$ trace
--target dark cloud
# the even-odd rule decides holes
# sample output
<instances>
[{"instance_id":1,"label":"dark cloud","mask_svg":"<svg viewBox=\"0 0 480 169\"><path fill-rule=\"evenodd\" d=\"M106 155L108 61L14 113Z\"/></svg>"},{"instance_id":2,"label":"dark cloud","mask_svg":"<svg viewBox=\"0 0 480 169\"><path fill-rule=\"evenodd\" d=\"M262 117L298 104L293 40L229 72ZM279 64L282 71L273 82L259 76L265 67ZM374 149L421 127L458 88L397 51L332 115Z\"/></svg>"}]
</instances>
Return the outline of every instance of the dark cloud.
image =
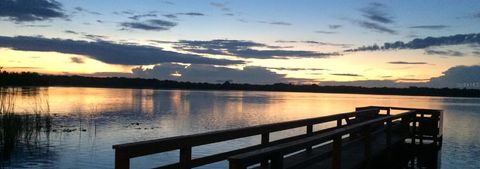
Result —
<instances>
[{"instance_id":1,"label":"dark cloud","mask_svg":"<svg viewBox=\"0 0 480 169\"><path fill-rule=\"evenodd\" d=\"M197 55L177 53L178 52L166 51L157 47L128 44L120 44L104 41L92 41L94 42L61 39L23 36L10 37L0 36L0 47L10 48L15 50L30 51L50 51L62 53L82 55L110 64L133 65L148 65L160 63L173 62L222 65L241 64L245 62L237 60L215 59L203 57Z\"/></svg>"},{"instance_id":2,"label":"dark cloud","mask_svg":"<svg viewBox=\"0 0 480 169\"><path fill-rule=\"evenodd\" d=\"M122 77L131 78L135 78L133 74L132 73L118 72L94 72L96 73L86 74L78 74L81 76L99 77Z\"/></svg>"},{"instance_id":3,"label":"dark cloud","mask_svg":"<svg viewBox=\"0 0 480 169\"><path fill-rule=\"evenodd\" d=\"M477 55L475 56L480 56L480 51L473 51L472 54Z\"/></svg>"},{"instance_id":4,"label":"dark cloud","mask_svg":"<svg viewBox=\"0 0 480 169\"><path fill-rule=\"evenodd\" d=\"M0 0L0 17L6 18L13 21L17 22L36 21L40 21L47 20L55 18L65 18L66 16L62 10L62 6L59 2L52 0Z\"/></svg>"},{"instance_id":5,"label":"dark cloud","mask_svg":"<svg viewBox=\"0 0 480 169\"><path fill-rule=\"evenodd\" d=\"M192 52L202 54L207 54L228 55L246 58L267 59L271 59L275 58L279 59L292 58L325 58L332 55L339 55L336 53L321 53L312 51L290 50L280 50L277 48L283 48L278 46L272 46L260 43L250 41L238 40L218 40L203 41L199 41L183 40L174 43L174 48L180 50ZM278 49L276 50L260 50L254 48L261 48Z\"/></svg>"},{"instance_id":6,"label":"dark cloud","mask_svg":"<svg viewBox=\"0 0 480 169\"><path fill-rule=\"evenodd\" d=\"M424 82L431 80L429 79L423 79L407 78L398 78L400 79L395 79L396 82L415 82L413 83Z\"/></svg>"},{"instance_id":7,"label":"dark cloud","mask_svg":"<svg viewBox=\"0 0 480 169\"><path fill-rule=\"evenodd\" d=\"M362 15L368 19L372 21L381 23L386 24L393 23L393 16L386 11L389 11L385 5L380 3L375 2L373 3L368 3L370 4L366 7L359 10L363 13Z\"/></svg>"},{"instance_id":8,"label":"dark cloud","mask_svg":"<svg viewBox=\"0 0 480 169\"><path fill-rule=\"evenodd\" d=\"M368 46L364 46L359 48L347 50L345 51L371 51L378 50L401 49L422 49L430 47L439 46L455 45L470 44L480 44L480 34L471 33L473 34L460 34L449 36L436 37L418 38L412 40L406 43L401 41L390 43L385 43L381 46L376 45Z\"/></svg>"},{"instance_id":9,"label":"dark cloud","mask_svg":"<svg viewBox=\"0 0 480 169\"><path fill-rule=\"evenodd\" d=\"M274 42L278 43L297 43L300 41L286 40L278 40Z\"/></svg>"},{"instance_id":10,"label":"dark cloud","mask_svg":"<svg viewBox=\"0 0 480 169\"><path fill-rule=\"evenodd\" d=\"M288 40L290 41L282 40L278 40L274 42L279 43L301 43L317 45L322 46L335 46L347 48L347 47L351 47L353 45L349 44L342 44L332 43L316 41L309 40L307 41L296 41Z\"/></svg>"},{"instance_id":11,"label":"dark cloud","mask_svg":"<svg viewBox=\"0 0 480 169\"><path fill-rule=\"evenodd\" d=\"M418 64L429 64L426 62L413 62L399 61L393 61L391 62L387 62L390 64L402 64L403 65L408 64L406 65L411 64L415 64L413 65Z\"/></svg>"},{"instance_id":12,"label":"dark cloud","mask_svg":"<svg viewBox=\"0 0 480 169\"><path fill-rule=\"evenodd\" d=\"M349 44L341 44L333 43L323 42L317 41L313 41L309 40L311 41L300 41L303 43L312 44L326 46L331 46L346 47L350 47L353 45Z\"/></svg>"},{"instance_id":13,"label":"dark cloud","mask_svg":"<svg viewBox=\"0 0 480 169\"><path fill-rule=\"evenodd\" d=\"M361 9L359 10L362 12L362 16L368 20L354 20L356 19L351 20L351 22L359 26L376 32L383 33L387 33L395 35L399 33L395 30L387 27L385 24L389 24L394 23L393 17L390 13L386 12L390 10L385 6L386 5L379 3L375 2L373 3L369 3L368 6Z\"/></svg>"},{"instance_id":14,"label":"dark cloud","mask_svg":"<svg viewBox=\"0 0 480 169\"><path fill-rule=\"evenodd\" d=\"M345 76L356 77L360 77L363 75L348 73L333 73L329 75L341 76Z\"/></svg>"},{"instance_id":15,"label":"dark cloud","mask_svg":"<svg viewBox=\"0 0 480 169\"><path fill-rule=\"evenodd\" d=\"M397 33L397 31L386 27L376 23L365 21L354 21L354 23L364 28L368 29L381 33L387 33L396 35Z\"/></svg>"},{"instance_id":16,"label":"dark cloud","mask_svg":"<svg viewBox=\"0 0 480 169\"><path fill-rule=\"evenodd\" d=\"M280 21L272 21L274 22L269 22L269 24L275 25L288 26L293 25L291 23Z\"/></svg>"},{"instance_id":17,"label":"dark cloud","mask_svg":"<svg viewBox=\"0 0 480 169\"><path fill-rule=\"evenodd\" d=\"M70 34L80 34L78 32L70 30L66 30L63 32Z\"/></svg>"},{"instance_id":18,"label":"dark cloud","mask_svg":"<svg viewBox=\"0 0 480 169\"><path fill-rule=\"evenodd\" d=\"M165 64L157 65L152 68L145 68L137 67L132 70L134 76L144 78L154 78L159 79L172 80L196 82L206 82L215 83L229 81L236 83L270 84L275 83L282 82L286 82L285 75L276 73L262 67L244 67L243 70L221 67L217 67L209 65L201 65L193 64L189 66L185 66L176 64L169 64Z\"/></svg>"},{"instance_id":19,"label":"dark cloud","mask_svg":"<svg viewBox=\"0 0 480 169\"><path fill-rule=\"evenodd\" d=\"M78 32L71 30L65 30L64 33L76 35L82 35L83 37L83 38L96 41L99 40L99 41L101 40L105 40L109 38L108 36L98 35L92 34L88 34L84 32Z\"/></svg>"},{"instance_id":20,"label":"dark cloud","mask_svg":"<svg viewBox=\"0 0 480 169\"><path fill-rule=\"evenodd\" d=\"M142 18L149 17L157 17L157 14L153 13L148 13L146 14L139 14L128 17L130 19L134 20L138 20Z\"/></svg>"},{"instance_id":21,"label":"dark cloud","mask_svg":"<svg viewBox=\"0 0 480 169\"><path fill-rule=\"evenodd\" d=\"M86 34L84 33L83 37L87 39L98 41L96 40L104 40L108 38L107 36L99 35L90 34Z\"/></svg>"},{"instance_id":22,"label":"dark cloud","mask_svg":"<svg viewBox=\"0 0 480 169\"><path fill-rule=\"evenodd\" d=\"M83 64L84 62L84 60L82 58L78 57L71 57L70 59L72 63Z\"/></svg>"},{"instance_id":23,"label":"dark cloud","mask_svg":"<svg viewBox=\"0 0 480 169\"><path fill-rule=\"evenodd\" d=\"M436 30L448 28L450 26L444 25L419 25L415 26L412 26L408 28L419 29L425 29Z\"/></svg>"},{"instance_id":24,"label":"dark cloud","mask_svg":"<svg viewBox=\"0 0 480 169\"><path fill-rule=\"evenodd\" d=\"M79 12L82 12L94 15L103 15L101 13L93 11L91 11L81 7L75 7L74 9Z\"/></svg>"},{"instance_id":25,"label":"dark cloud","mask_svg":"<svg viewBox=\"0 0 480 169\"><path fill-rule=\"evenodd\" d=\"M173 14L166 14L162 16L166 17L170 19L174 19L178 18L177 15Z\"/></svg>"},{"instance_id":26,"label":"dark cloud","mask_svg":"<svg viewBox=\"0 0 480 169\"><path fill-rule=\"evenodd\" d=\"M283 67L268 67L268 69L280 70L293 71L320 71L327 70L329 69L313 68L299 68Z\"/></svg>"},{"instance_id":27,"label":"dark cloud","mask_svg":"<svg viewBox=\"0 0 480 169\"><path fill-rule=\"evenodd\" d=\"M142 22L124 22L120 24L124 29L136 29L152 31L163 31L168 30L177 25L177 23L175 22L168 21L156 19L152 19Z\"/></svg>"},{"instance_id":28,"label":"dark cloud","mask_svg":"<svg viewBox=\"0 0 480 169\"><path fill-rule=\"evenodd\" d=\"M329 25L329 27L328 25L329 29L338 29L342 27L342 25Z\"/></svg>"},{"instance_id":29,"label":"dark cloud","mask_svg":"<svg viewBox=\"0 0 480 169\"><path fill-rule=\"evenodd\" d=\"M42 28L47 27L51 27L51 25L30 25L32 24L28 25L22 24L21 27L35 27Z\"/></svg>"},{"instance_id":30,"label":"dark cloud","mask_svg":"<svg viewBox=\"0 0 480 169\"><path fill-rule=\"evenodd\" d=\"M328 31L323 31L317 30L319 31L315 31L315 33L328 34L335 34L338 32Z\"/></svg>"},{"instance_id":31,"label":"dark cloud","mask_svg":"<svg viewBox=\"0 0 480 169\"><path fill-rule=\"evenodd\" d=\"M369 87L404 87L397 83L393 80L361 80L357 81L350 81L346 82L332 81L322 81L318 84L321 86L350 86Z\"/></svg>"},{"instance_id":32,"label":"dark cloud","mask_svg":"<svg viewBox=\"0 0 480 169\"><path fill-rule=\"evenodd\" d=\"M186 13L176 13L179 15L194 16L205 16L205 14L197 12L188 12Z\"/></svg>"},{"instance_id":33,"label":"dark cloud","mask_svg":"<svg viewBox=\"0 0 480 169\"><path fill-rule=\"evenodd\" d=\"M425 52L428 55L434 55L451 56L456 56L458 57L466 55L463 52L451 50L440 50L426 49Z\"/></svg>"}]
</instances>

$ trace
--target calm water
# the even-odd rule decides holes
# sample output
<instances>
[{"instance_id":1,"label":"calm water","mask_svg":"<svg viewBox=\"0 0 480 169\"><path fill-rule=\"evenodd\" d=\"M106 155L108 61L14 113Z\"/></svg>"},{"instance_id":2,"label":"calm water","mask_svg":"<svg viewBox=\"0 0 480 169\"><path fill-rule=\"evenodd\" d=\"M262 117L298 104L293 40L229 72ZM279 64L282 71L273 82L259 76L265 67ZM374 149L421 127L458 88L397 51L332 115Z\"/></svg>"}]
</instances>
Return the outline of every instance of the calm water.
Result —
<instances>
[{"instance_id":1,"label":"calm water","mask_svg":"<svg viewBox=\"0 0 480 169\"><path fill-rule=\"evenodd\" d=\"M113 168L114 159L112 145L116 144L209 131L299 119L352 111L355 107L373 105L445 109L444 132L444 143L441 153L441 168L480 168L480 159L480 99L464 98L400 96L343 94L278 92L206 91L115 89L49 87L51 88L21 89L14 97L16 114L37 112L48 113L52 118L52 129L50 133L42 132L34 137L35 141L23 140L19 141L7 159L4 151L0 167L7 168ZM194 158L221 151L259 143L258 136L219 144L193 148ZM176 151L162 155L156 155L133 159L132 164L135 168L146 168L174 162L179 158ZM226 163L222 162L202 168L224 168ZM286 133L278 133L272 137L276 138L301 131L290 131Z\"/></svg>"}]
</instances>

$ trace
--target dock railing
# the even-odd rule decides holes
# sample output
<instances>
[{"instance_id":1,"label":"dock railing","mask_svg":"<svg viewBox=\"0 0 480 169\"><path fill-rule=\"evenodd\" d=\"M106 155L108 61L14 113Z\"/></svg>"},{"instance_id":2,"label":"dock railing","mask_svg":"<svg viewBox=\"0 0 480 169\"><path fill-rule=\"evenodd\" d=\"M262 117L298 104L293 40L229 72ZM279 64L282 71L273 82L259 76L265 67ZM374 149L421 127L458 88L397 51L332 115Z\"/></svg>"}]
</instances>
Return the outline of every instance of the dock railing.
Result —
<instances>
[{"instance_id":1,"label":"dock railing","mask_svg":"<svg viewBox=\"0 0 480 169\"><path fill-rule=\"evenodd\" d=\"M398 109L413 110L406 108L398 108L372 106L359 108L355 112L343 113L320 117L297 120L256 126L234 129L223 130L191 135L179 136L167 138L130 143L114 145L115 153L115 169L126 169L130 168L130 162L131 158L172 151L179 150L179 162L157 167L162 169L171 168L177 168L186 169L205 165L226 160L230 157L267 147L304 139L324 133L328 133L353 124L347 124L348 121L359 120L362 115L375 113L379 116L390 116L390 109ZM260 136L260 144L241 148L215 154L197 158L192 158L192 147L200 146L209 144L222 142L252 136ZM305 134L285 138L273 141L270 140L270 133L291 129L305 127ZM314 125L336 122L336 126L314 131ZM264 160L260 162L261 166L268 166L268 161ZM414 110L424 110L424 112L438 112L433 110L421 109ZM311 150L311 146L305 146L306 151ZM386 114L379 114L381 110L386 110ZM364 124L360 121L358 123L354 123L354 125ZM398 116L387 117L387 119L393 118ZM411 138L415 138L414 134Z\"/></svg>"}]
</instances>

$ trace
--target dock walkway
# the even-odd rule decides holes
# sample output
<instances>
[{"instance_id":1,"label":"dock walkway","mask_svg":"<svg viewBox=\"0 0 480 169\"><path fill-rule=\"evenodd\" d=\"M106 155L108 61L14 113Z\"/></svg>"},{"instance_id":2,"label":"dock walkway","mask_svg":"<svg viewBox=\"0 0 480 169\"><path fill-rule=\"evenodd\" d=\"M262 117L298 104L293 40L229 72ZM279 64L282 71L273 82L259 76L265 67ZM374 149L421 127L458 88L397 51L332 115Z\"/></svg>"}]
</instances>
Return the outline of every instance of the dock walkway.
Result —
<instances>
[{"instance_id":1,"label":"dock walkway","mask_svg":"<svg viewBox=\"0 0 480 169\"><path fill-rule=\"evenodd\" d=\"M272 168L276 169L291 168L303 168L307 169L326 168L340 169L369 168L376 163L376 158L384 156L390 156L394 148L406 144L422 147L424 146L440 148L442 144L442 131L443 119L441 110L392 107L370 106L357 108L354 112L344 113L320 117L270 124L190 135L115 145L115 168L120 169L130 168L130 159L147 155L179 150L179 162L158 167L162 169L169 168L179 168L184 169L197 167L221 161L228 160L230 169L259 168ZM200 146L212 143L216 143L259 135L261 144L202 157L192 159L192 147ZM270 133L292 129L305 126L305 134L284 138L279 140L271 141L269 137ZM329 127L314 131L314 125L324 125L334 123ZM403 111L399 113L392 114L392 111Z\"/></svg>"}]
</instances>

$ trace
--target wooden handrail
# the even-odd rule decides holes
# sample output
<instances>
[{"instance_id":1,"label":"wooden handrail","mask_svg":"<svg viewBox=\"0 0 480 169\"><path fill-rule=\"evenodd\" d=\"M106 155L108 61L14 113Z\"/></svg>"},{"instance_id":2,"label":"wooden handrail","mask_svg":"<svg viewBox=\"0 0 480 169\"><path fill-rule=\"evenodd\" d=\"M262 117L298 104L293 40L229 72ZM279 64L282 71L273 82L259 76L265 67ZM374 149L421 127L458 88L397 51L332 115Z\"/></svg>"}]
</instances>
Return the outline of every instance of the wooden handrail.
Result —
<instances>
[{"instance_id":1,"label":"wooden handrail","mask_svg":"<svg viewBox=\"0 0 480 169\"><path fill-rule=\"evenodd\" d=\"M199 158L187 160L191 155L191 151L187 151L193 147L203 145L225 141L258 135L262 135L262 144L269 144L268 139L269 133L296 128L301 127L307 127L307 134L313 129L313 125L346 119L354 117L359 114L380 110L377 108L370 108L352 112L298 120L261 125L249 127L216 131L198 134L172 137L160 139L113 145L113 149L115 149L115 168L129 168L131 158L170 151L175 150L183 150L183 155L180 155L180 162L168 165L160 168L179 168L177 167L188 168L195 167L219 161L226 160L229 156L236 155L233 153L242 153L243 151L233 151L221 153ZM184 163L190 163L187 165Z\"/></svg>"},{"instance_id":2,"label":"wooden handrail","mask_svg":"<svg viewBox=\"0 0 480 169\"><path fill-rule=\"evenodd\" d=\"M230 169L242 169L246 167L257 163L261 160L272 160L272 166L281 164L273 164L274 162L273 158L278 158L280 155L283 159L283 155L289 154L300 150L304 147L317 145L326 142L330 140L342 141L338 139L338 138L345 134L358 129L359 128L368 127L374 124L382 123L391 121L397 119L404 118L415 114L415 110L407 112L400 114L391 116L387 116L354 124L340 128L321 134L303 139L294 141L276 146L272 146L254 151L249 152L230 157L229 159L230 165ZM338 144L342 143L334 143L334 147L340 148ZM282 160L276 159L277 162L281 162ZM333 158L335 161L339 161L339 159Z\"/></svg>"}]
</instances>

